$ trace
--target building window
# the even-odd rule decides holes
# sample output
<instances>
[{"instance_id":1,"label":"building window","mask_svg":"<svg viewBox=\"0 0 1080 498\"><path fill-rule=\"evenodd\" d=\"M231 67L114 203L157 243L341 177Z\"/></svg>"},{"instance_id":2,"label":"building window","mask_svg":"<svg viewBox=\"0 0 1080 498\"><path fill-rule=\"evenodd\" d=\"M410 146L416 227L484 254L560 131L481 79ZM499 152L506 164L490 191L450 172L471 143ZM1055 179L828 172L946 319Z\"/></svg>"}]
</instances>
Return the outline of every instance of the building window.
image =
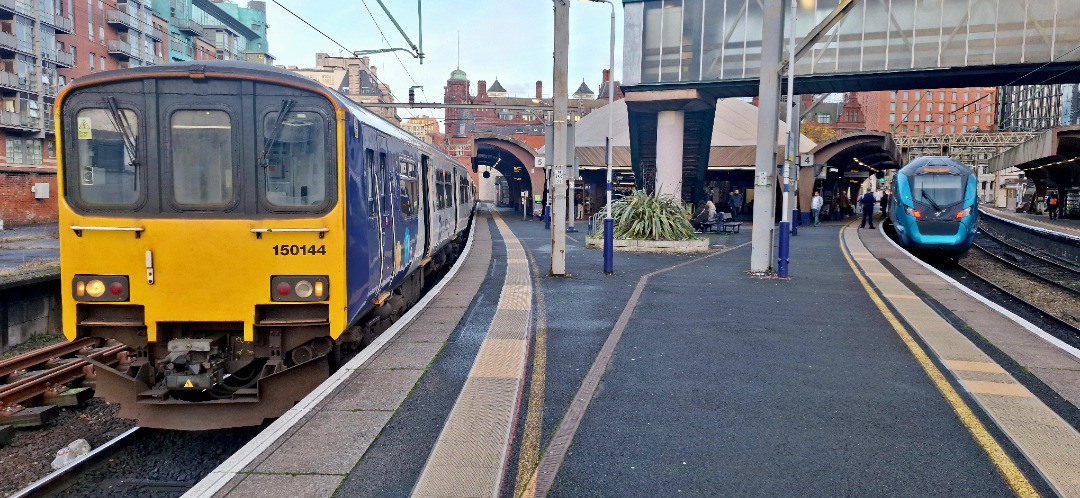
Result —
<instances>
[{"instance_id":1,"label":"building window","mask_svg":"<svg viewBox=\"0 0 1080 498\"><path fill-rule=\"evenodd\" d=\"M956 127L955 125L951 125L950 128L950 133L956 133Z\"/></svg>"},{"instance_id":2,"label":"building window","mask_svg":"<svg viewBox=\"0 0 1080 498\"><path fill-rule=\"evenodd\" d=\"M89 68L91 73L95 72L95 67L96 57L95 53L91 52L89 54Z\"/></svg>"},{"instance_id":3,"label":"building window","mask_svg":"<svg viewBox=\"0 0 1080 498\"><path fill-rule=\"evenodd\" d=\"M88 37L90 41L94 41L93 10L93 0L87 0L88 24Z\"/></svg>"},{"instance_id":4,"label":"building window","mask_svg":"<svg viewBox=\"0 0 1080 498\"><path fill-rule=\"evenodd\" d=\"M889 117L890 123L894 123L896 122L896 118L895 114L890 114Z\"/></svg>"},{"instance_id":5,"label":"building window","mask_svg":"<svg viewBox=\"0 0 1080 498\"><path fill-rule=\"evenodd\" d=\"M42 152L41 141L36 139L26 139L6 137L6 159L9 164L17 164L40 165Z\"/></svg>"},{"instance_id":6,"label":"building window","mask_svg":"<svg viewBox=\"0 0 1080 498\"><path fill-rule=\"evenodd\" d=\"M890 111L896 112L896 104L895 102L891 102L890 105Z\"/></svg>"},{"instance_id":7,"label":"building window","mask_svg":"<svg viewBox=\"0 0 1080 498\"><path fill-rule=\"evenodd\" d=\"M945 105L943 102L939 102L938 107L938 111L944 111Z\"/></svg>"},{"instance_id":8,"label":"building window","mask_svg":"<svg viewBox=\"0 0 1080 498\"><path fill-rule=\"evenodd\" d=\"M104 56L100 57L100 66L99 70L101 71L105 71L106 69L106 58L107 57Z\"/></svg>"},{"instance_id":9,"label":"building window","mask_svg":"<svg viewBox=\"0 0 1080 498\"><path fill-rule=\"evenodd\" d=\"M909 110L909 104L906 102L905 101L902 105L902 109L905 113L906 112Z\"/></svg>"},{"instance_id":10,"label":"building window","mask_svg":"<svg viewBox=\"0 0 1080 498\"><path fill-rule=\"evenodd\" d=\"M826 113L817 113L816 116L816 121L821 124L831 124L831 115Z\"/></svg>"}]
</instances>

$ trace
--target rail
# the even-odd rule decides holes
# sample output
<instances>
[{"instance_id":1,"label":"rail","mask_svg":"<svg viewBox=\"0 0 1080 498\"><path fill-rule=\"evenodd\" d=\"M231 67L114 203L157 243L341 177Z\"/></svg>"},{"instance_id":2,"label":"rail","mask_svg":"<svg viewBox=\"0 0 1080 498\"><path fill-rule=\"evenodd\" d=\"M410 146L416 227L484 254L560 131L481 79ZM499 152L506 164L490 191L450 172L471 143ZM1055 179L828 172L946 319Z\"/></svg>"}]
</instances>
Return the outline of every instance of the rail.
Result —
<instances>
[{"instance_id":1,"label":"rail","mask_svg":"<svg viewBox=\"0 0 1080 498\"><path fill-rule=\"evenodd\" d=\"M54 386L65 385L86 376L86 368L92 364L88 360L93 360L108 364L114 364L122 360L122 354L129 349L126 345L114 343L86 355L64 361L57 366L39 371L27 372L24 377L0 386L0 406L9 406L19 404L46 394Z\"/></svg>"}]
</instances>

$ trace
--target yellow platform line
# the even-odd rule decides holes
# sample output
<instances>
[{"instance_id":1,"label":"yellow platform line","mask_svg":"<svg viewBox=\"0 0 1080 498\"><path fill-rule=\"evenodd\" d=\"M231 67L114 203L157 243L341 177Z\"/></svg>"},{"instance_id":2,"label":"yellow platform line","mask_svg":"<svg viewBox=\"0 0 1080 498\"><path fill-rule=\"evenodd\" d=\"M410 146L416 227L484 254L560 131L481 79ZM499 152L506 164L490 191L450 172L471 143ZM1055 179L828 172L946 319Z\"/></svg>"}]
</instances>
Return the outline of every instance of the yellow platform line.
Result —
<instances>
[{"instance_id":1,"label":"yellow platform line","mask_svg":"<svg viewBox=\"0 0 1080 498\"><path fill-rule=\"evenodd\" d=\"M1016 465L947 380L943 374L933 363L925 351L914 339L871 287L848 253L848 248L843 236L849 227L845 226L839 234L841 248L846 260L867 294L904 343L933 383L949 404L969 433L986 454L1013 492L1019 497L1039 497L1039 494Z\"/></svg>"}]
</instances>

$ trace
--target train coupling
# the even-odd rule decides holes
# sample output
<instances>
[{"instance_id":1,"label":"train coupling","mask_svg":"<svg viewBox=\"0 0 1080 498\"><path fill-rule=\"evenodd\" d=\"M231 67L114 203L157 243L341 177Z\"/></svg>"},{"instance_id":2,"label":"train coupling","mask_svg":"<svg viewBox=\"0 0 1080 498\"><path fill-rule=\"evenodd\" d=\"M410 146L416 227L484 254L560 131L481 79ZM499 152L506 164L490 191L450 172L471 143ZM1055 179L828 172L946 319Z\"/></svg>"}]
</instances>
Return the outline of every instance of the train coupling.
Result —
<instances>
[{"instance_id":1,"label":"train coupling","mask_svg":"<svg viewBox=\"0 0 1080 498\"><path fill-rule=\"evenodd\" d=\"M223 380L225 360L219 339L201 338L182 338L170 340L168 344L168 355L158 362L157 369L164 374L165 388L172 390L198 390L209 389L219 384Z\"/></svg>"}]
</instances>

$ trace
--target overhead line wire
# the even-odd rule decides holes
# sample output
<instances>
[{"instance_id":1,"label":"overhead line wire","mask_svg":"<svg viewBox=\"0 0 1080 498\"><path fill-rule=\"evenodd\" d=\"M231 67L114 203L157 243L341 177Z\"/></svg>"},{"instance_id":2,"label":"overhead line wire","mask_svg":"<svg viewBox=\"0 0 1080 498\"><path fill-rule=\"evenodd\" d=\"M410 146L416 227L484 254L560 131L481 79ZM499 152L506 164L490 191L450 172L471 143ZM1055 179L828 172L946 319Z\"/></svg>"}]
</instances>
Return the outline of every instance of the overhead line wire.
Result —
<instances>
[{"instance_id":1,"label":"overhead line wire","mask_svg":"<svg viewBox=\"0 0 1080 498\"><path fill-rule=\"evenodd\" d=\"M283 5L277 0L271 0L277 5L328 39L345 51L350 54L354 53L332 37L313 25L302 17ZM386 85L376 74L371 73L372 78L379 84L385 87L392 98L397 101L399 100L390 89L389 85ZM409 114L412 114L411 109Z\"/></svg>"}]
</instances>

